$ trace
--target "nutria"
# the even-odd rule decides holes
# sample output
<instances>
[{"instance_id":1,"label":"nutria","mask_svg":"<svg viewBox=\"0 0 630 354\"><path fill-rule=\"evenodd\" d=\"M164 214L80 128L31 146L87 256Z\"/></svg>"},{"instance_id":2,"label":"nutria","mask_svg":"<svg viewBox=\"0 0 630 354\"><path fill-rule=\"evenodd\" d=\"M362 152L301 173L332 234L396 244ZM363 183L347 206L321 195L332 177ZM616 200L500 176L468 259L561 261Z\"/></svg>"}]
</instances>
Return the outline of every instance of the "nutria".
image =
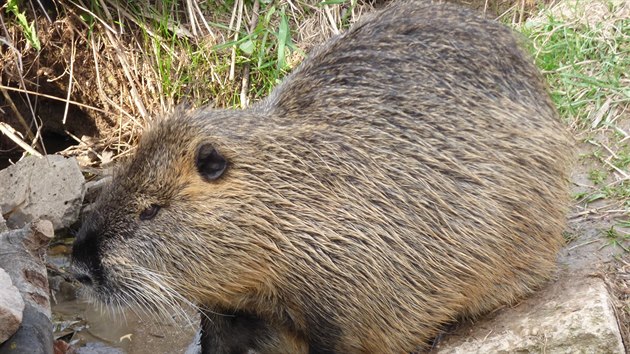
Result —
<instances>
[{"instance_id":1,"label":"nutria","mask_svg":"<svg viewBox=\"0 0 630 354\"><path fill-rule=\"evenodd\" d=\"M556 114L540 75L509 29L456 6L418 2L399 2L368 17L314 51L268 98L246 110L181 109L156 123L143 136L133 157L116 171L112 182L84 223L73 249L75 271L95 299L111 305L136 304L162 313L183 302L196 305L212 318L205 322L206 352L232 352L229 347L242 346L262 352L359 353L401 353L424 349L445 324L465 316L475 316L529 294L551 276L562 238L568 201L567 182L571 141Z\"/></svg>"}]
</instances>

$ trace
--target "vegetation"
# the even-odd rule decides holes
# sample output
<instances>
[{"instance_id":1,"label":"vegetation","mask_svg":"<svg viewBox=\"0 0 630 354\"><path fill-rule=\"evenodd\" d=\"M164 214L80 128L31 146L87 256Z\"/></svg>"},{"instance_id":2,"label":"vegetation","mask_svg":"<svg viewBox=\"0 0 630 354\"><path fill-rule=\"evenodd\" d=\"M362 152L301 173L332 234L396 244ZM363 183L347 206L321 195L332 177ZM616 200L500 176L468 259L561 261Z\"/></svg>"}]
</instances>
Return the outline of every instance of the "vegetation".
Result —
<instances>
[{"instance_id":1,"label":"vegetation","mask_svg":"<svg viewBox=\"0 0 630 354\"><path fill-rule=\"evenodd\" d=\"M630 185L627 168L630 163L629 127L628 110L630 102L630 17L614 15L624 10L623 3L590 2L574 2L568 1L545 11L537 17L517 27L533 42L533 53L539 66L547 77L553 98L561 115L573 129L578 140L587 143L591 148L581 148L581 158L593 163L588 175L595 188L576 194L577 199L589 202L611 197L618 199L624 208L629 207Z\"/></svg>"},{"instance_id":2,"label":"vegetation","mask_svg":"<svg viewBox=\"0 0 630 354\"><path fill-rule=\"evenodd\" d=\"M76 144L82 137L100 135L98 147L85 142L72 147L68 153L82 156L95 166L123 156L133 147L142 129L152 119L172 110L175 105L185 103L195 106L210 104L219 108L248 106L250 102L261 99L299 62L313 45L346 28L372 6L356 0L308 1L270 0L180 1L173 0L120 2L115 0L83 1L59 0L57 8L41 8L40 2L12 0L0 8L0 15L6 28L0 39L13 50L0 54L0 88L9 102L6 122L26 136L25 126L36 126L30 130L40 131L39 144L31 137L24 143L41 152L46 145L41 136L49 132L70 136ZM63 111L40 122L36 117L41 104L62 102ZM16 146L0 137L0 150ZM37 20L28 24L25 19L23 8L29 9L28 14ZM84 132L78 126L95 125L96 131ZM81 110L79 118L67 108ZM42 47L29 44L39 38ZM80 121L83 113L90 122ZM60 116L63 122L52 122Z\"/></svg>"}]
</instances>

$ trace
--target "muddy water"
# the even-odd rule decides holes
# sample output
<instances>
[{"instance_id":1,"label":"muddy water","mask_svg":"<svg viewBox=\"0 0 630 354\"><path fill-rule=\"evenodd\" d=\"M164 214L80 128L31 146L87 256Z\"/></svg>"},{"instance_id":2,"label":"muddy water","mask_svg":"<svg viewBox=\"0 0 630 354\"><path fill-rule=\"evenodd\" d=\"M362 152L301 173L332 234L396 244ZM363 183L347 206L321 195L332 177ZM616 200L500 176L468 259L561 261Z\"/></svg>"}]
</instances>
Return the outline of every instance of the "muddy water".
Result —
<instances>
[{"instance_id":1,"label":"muddy water","mask_svg":"<svg viewBox=\"0 0 630 354\"><path fill-rule=\"evenodd\" d=\"M179 321L161 321L143 314L141 317L129 310L122 314L113 314L87 302L77 297L75 285L71 284L59 276L52 276L49 280L55 296L51 300L56 339L60 338L70 343L76 348L84 347L79 353L88 353L111 354L116 353L139 354L157 354L184 353L188 345L192 342L197 323L196 317L192 315L194 322L190 324ZM61 269L65 269L69 263L68 259L69 246L62 244L51 247L49 253L48 262Z\"/></svg>"}]
</instances>

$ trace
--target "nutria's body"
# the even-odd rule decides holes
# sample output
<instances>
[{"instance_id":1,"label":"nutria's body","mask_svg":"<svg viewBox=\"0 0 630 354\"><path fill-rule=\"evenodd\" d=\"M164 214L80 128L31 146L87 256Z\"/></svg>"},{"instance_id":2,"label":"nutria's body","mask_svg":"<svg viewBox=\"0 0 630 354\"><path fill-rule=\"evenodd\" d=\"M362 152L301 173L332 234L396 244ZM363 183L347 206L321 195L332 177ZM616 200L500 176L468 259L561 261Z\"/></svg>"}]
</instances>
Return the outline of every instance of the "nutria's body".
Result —
<instances>
[{"instance_id":1,"label":"nutria's body","mask_svg":"<svg viewBox=\"0 0 630 354\"><path fill-rule=\"evenodd\" d=\"M113 304L134 302L160 310L184 299L219 313L237 313L254 322L233 324L235 338L248 331L277 342L273 345L251 344L261 351L275 351L290 341L297 347L283 351L354 353L404 353L420 348L439 332L441 325L462 316L477 315L530 293L550 276L562 239L567 201L566 177L570 144L535 68L521 51L509 29L452 6L399 3L357 25L310 55L266 100L245 111L203 109L191 112L178 112L146 132L133 158L115 174L113 183L78 236L73 254L76 269L98 299ZM205 330L230 339L230 323L221 324L219 315Z\"/></svg>"}]
</instances>

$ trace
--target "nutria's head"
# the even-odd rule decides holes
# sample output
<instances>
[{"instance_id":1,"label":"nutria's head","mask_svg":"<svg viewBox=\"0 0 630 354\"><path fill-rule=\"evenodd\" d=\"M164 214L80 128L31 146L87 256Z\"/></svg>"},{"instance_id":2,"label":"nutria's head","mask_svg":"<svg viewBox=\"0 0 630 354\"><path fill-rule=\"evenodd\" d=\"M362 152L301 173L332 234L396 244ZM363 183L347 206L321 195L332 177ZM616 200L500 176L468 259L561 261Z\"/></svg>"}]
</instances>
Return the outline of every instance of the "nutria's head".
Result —
<instances>
[{"instance_id":1,"label":"nutria's head","mask_svg":"<svg viewBox=\"0 0 630 354\"><path fill-rule=\"evenodd\" d=\"M85 220L73 247L73 268L78 280L85 285L89 296L107 304L116 306L129 304L138 305L160 311L181 303L222 302L224 297L237 297L248 285L248 281L260 277L251 273L260 268L251 264L259 261L256 250L250 248L251 242L245 239L247 227L233 217L247 200L242 192L248 188L247 182L238 182L246 169L239 169L237 154L227 135L209 131L207 120L210 112L190 114L178 112L175 117L161 121L143 136L134 156L117 169L109 186L103 191L92 212ZM217 112L224 115L235 113Z\"/></svg>"}]
</instances>

